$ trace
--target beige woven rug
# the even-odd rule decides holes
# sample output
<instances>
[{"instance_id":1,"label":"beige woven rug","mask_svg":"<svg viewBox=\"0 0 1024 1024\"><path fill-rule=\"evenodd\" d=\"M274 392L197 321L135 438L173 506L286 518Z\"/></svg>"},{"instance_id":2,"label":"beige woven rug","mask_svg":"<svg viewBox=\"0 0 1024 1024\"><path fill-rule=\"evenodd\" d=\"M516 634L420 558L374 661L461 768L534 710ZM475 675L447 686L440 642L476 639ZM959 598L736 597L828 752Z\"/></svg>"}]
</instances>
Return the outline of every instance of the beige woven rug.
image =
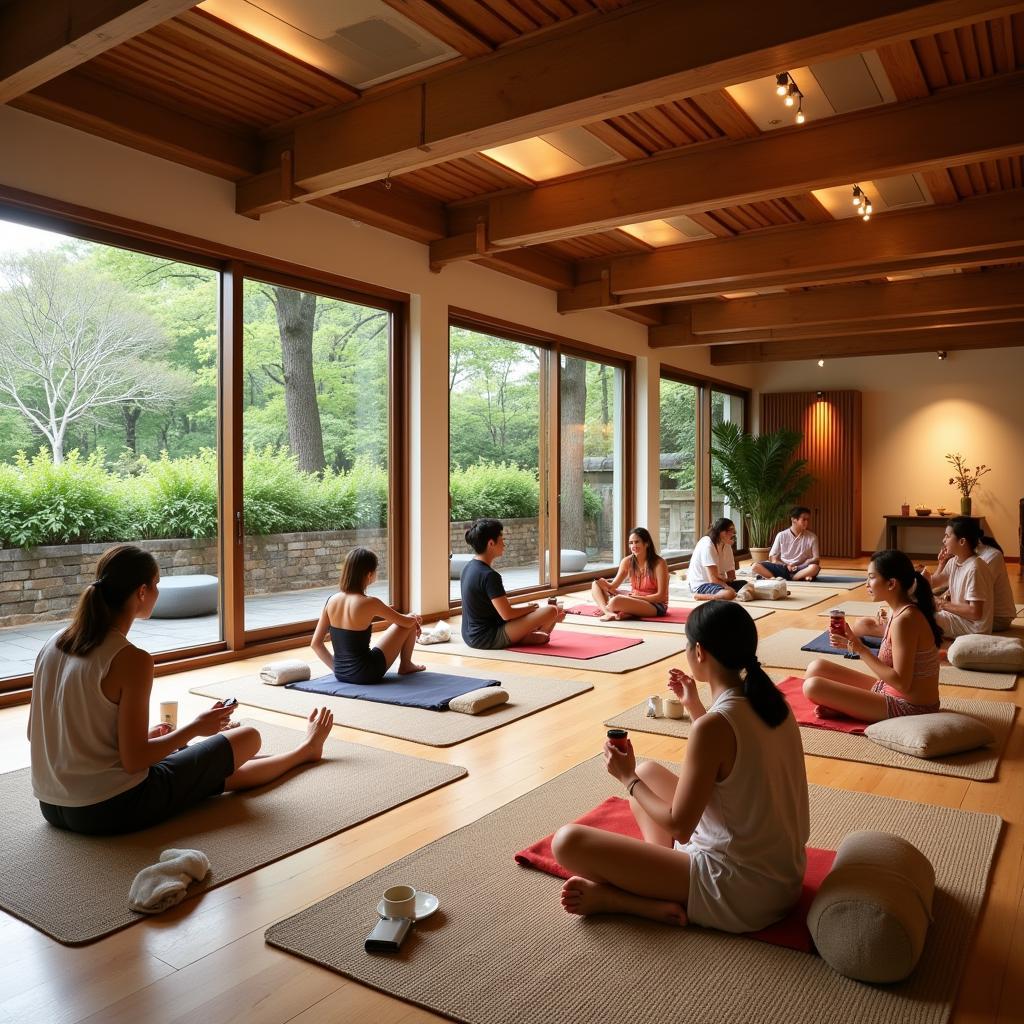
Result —
<instances>
[{"instance_id":1,"label":"beige woven rug","mask_svg":"<svg viewBox=\"0 0 1024 1024\"><path fill-rule=\"evenodd\" d=\"M595 617L571 615L566 621L594 627L672 633L681 635L685 634L685 623L671 622L653 619L638 620L634 619L601 621ZM756 620L772 614L770 609L745 604L743 608ZM673 591L671 604L675 606L694 607L698 602L683 600ZM582 604L592 604L589 598L584 600L566 600L566 608Z\"/></svg>"},{"instance_id":2,"label":"beige woven rug","mask_svg":"<svg viewBox=\"0 0 1024 1024\"><path fill-rule=\"evenodd\" d=\"M554 668L574 668L593 672L622 673L646 666L679 654L683 647L682 638L654 637L645 638L642 643L619 651L589 659L580 659L546 656L542 654L522 653L505 650L480 650L467 646L459 636L457 623L453 628L452 642L430 646L430 653L450 655L476 659L482 659L544 665ZM563 624L556 628L574 633Z\"/></svg>"},{"instance_id":3,"label":"beige woven rug","mask_svg":"<svg viewBox=\"0 0 1024 1024\"><path fill-rule=\"evenodd\" d=\"M234 696L243 704L305 718L314 706L327 706L334 712L336 724L434 746L449 746L492 730L593 689L591 683L538 677L502 676L500 685L509 692L509 702L474 716L446 710L441 712L317 694L264 684L250 676L190 689L192 693L217 699Z\"/></svg>"},{"instance_id":4,"label":"beige woven rug","mask_svg":"<svg viewBox=\"0 0 1024 1024\"><path fill-rule=\"evenodd\" d=\"M759 640L757 653L762 665L804 671L814 658L828 656L800 650L801 647L820 635L820 631L792 628L788 628ZM958 669L945 663L940 669L940 684L994 690L1009 690L1015 688L1016 676L1011 673L993 673ZM859 662L836 660L856 668Z\"/></svg>"},{"instance_id":5,"label":"beige woven rug","mask_svg":"<svg viewBox=\"0 0 1024 1024\"><path fill-rule=\"evenodd\" d=\"M742 606L755 618L761 617L767 610L800 611L838 596L838 591L834 589L804 587L801 585L789 584L790 594L784 599L764 599L758 598L749 602L741 602ZM701 603L690 596L689 588L671 588L673 603L686 607L695 607Z\"/></svg>"},{"instance_id":6,"label":"beige woven rug","mask_svg":"<svg viewBox=\"0 0 1024 1024\"><path fill-rule=\"evenodd\" d=\"M878 611L880 604L879 602L866 601L844 601L830 606L819 611L820 616L828 616L831 609L833 607L843 610L848 616L863 617L874 617Z\"/></svg>"},{"instance_id":7,"label":"beige woven rug","mask_svg":"<svg viewBox=\"0 0 1024 1024\"><path fill-rule=\"evenodd\" d=\"M464 768L331 739L325 748L327 759L258 790L211 798L175 819L143 832L117 837L88 837L58 830L45 822L32 795L28 768L0 776L0 801L5 822L0 839L0 907L66 945L88 943L144 918L128 909L128 892L135 875L168 848L198 848L210 858L211 872L203 883L195 883L189 894L202 892L275 861L468 774ZM260 723L256 723L263 737L263 753L284 752L301 739L300 731Z\"/></svg>"},{"instance_id":8,"label":"beige woven rug","mask_svg":"<svg viewBox=\"0 0 1024 1024\"><path fill-rule=\"evenodd\" d=\"M816 786L811 786L811 844L834 849L849 831L879 829L900 834L919 847L937 868L934 918L921 960L911 979L898 985L870 986L838 976L818 957L696 927L676 929L633 918L606 915L583 919L563 913L558 901L561 880L515 864L513 854L621 790L596 757L516 800L267 930L267 942L373 987L456 1020L476 1024L546 1024L692 1021L704 1024L812 1024L942 1024L949 1016L982 902L1001 823L998 817ZM384 887L403 881L439 896L440 912L415 927L397 956L366 955L361 944L375 921L375 906Z\"/></svg>"},{"instance_id":9,"label":"beige woven rug","mask_svg":"<svg viewBox=\"0 0 1024 1024\"><path fill-rule=\"evenodd\" d=\"M899 753L878 745L862 735L852 735L811 726L800 726L804 753L812 755L982 781L989 781L995 777L1000 756L1013 723L1017 705L1006 702L946 698L941 702L944 709L969 715L984 722L996 736L995 746L939 759L923 759ZM610 727L684 738L689 734L690 720L654 719L645 717L646 701L610 718L605 724ZM706 706L710 701L710 693L706 691L702 694Z\"/></svg>"}]
</instances>

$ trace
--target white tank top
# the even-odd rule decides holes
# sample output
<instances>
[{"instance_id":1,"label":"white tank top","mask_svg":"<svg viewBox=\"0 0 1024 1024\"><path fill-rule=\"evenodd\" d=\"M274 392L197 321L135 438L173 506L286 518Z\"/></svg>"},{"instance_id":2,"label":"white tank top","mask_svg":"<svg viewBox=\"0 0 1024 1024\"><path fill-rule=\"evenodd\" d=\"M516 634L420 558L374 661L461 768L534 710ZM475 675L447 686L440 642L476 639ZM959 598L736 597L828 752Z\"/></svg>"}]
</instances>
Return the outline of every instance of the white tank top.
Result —
<instances>
[{"instance_id":1,"label":"white tank top","mask_svg":"<svg viewBox=\"0 0 1024 1024\"><path fill-rule=\"evenodd\" d=\"M102 802L130 789L144 780L149 772L127 773L121 763L118 742L118 707L102 693L101 683L108 673L112 660L130 641L112 629L101 645L84 656L67 655L56 646L56 635L50 638L37 657L33 681L30 728L32 785L35 797L42 802L64 807L82 807Z\"/></svg>"},{"instance_id":2,"label":"white tank top","mask_svg":"<svg viewBox=\"0 0 1024 1024\"><path fill-rule=\"evenodd\" d=\"M730 865L739 874L791 885L799 891L805 866L805 848L809 833L808 789L800 732L792 713L774 729L760 718L738 688L722 693L707 710L721 715L729 722L736 736L737 751L733 770L723 782L717 782L689 844L713 859Z\"/></svg>"}]
</instances>

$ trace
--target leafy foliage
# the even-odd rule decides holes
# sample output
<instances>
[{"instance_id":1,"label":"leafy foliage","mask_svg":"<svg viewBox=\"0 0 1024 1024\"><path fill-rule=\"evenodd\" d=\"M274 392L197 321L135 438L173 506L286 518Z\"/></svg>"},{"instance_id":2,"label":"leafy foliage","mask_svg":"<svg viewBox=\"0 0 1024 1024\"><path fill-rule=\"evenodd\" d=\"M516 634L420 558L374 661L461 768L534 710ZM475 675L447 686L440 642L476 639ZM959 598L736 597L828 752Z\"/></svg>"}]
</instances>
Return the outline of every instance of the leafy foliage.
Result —
<instances>
[{"instance_id":1,"label":"leafy foliage","mask_svg":"<svg viewBox=\"0 0 1024 1024\"><path fill-rule=\"evenodd\" d=\"M792 458L803 438L799 432L786 430L758 435L745 434L735 422L720 422L712 426L712 482L725 496L727 504L741 511L748 525L750 546L765 547L771 543L773 533L784 519L788 508L813 484L813 477L804 471L806 460Z\"/></svg>"},{"instance_id":2,"label":"leafy foliage","mask_svg":"<svg viewBox=\"0 0 1024 1024\"><path fill-rule=\"evenodd\" d=\"M453 470L450 476L451 518L452 522L467 521L482 517L492 517L501 519L532 518L538 516L539 500L539 485L535 474L528 470L506 463L493 463L485 461L461 470ZM583 495L584 513L587 519L596 520L602 513L601 499L594 489L585 484Z\"/></svg>"}]
</instances>

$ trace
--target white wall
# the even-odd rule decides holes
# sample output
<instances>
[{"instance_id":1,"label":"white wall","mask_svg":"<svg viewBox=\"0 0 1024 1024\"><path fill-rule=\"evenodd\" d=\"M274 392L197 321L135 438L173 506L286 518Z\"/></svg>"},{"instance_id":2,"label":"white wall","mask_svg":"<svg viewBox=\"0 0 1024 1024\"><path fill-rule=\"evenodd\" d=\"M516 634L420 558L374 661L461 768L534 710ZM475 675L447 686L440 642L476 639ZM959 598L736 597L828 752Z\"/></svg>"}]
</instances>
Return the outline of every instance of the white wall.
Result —
<instances>
[{"instance_id":1,"label":"white wall","mask_svg":"<svg viewBox=\"0 0 1024 1024\"><path fill-rule=\"evenodd\" d=\"M429 612L447 607L447 450L438 444L437 425L446 421L448 306L455 306L638 357L638 392L646 385L646 402L638 402L636 520L658 523L658 426L656 385L661 363L749 386L753 380L751 368L739 367L720 374L708 365L704 351L651 352L646 345L646 328L605 312L558 314L553 292L471 264L452 265L439 274L430 273L425 246L311 207L298 205L254 221L235 215L233 184L0 105L0 184L31 192L407 293L410 297L412 506L412 598L415 607Z\"/></svg>"},{"instance_id":2,"label":"white wall","mask_svg":"<svg viewBox=\"0 0 1024 1024\"><path fill-rule=\"evenodd\" d=\"M868 550L881 545L884 538L882 515L897 512L903 500L936 508L940 504L959 513L959 492L948 483L951 467L943 460L946 453L959 451L973 465L984 463L994 468L974 492L974 513L984 515L1007 554L1017 556L1018 503L1024 494L1024 348L949 353L947 360L939 361L935 353L868 358L828 360L822 369L813 362L761 364L756 385L761 393L826 389L856 389L863 394L862 545ZM910 550L937 550L934 531L905 531L900 544Z\"/></svg>"}]
</instances>

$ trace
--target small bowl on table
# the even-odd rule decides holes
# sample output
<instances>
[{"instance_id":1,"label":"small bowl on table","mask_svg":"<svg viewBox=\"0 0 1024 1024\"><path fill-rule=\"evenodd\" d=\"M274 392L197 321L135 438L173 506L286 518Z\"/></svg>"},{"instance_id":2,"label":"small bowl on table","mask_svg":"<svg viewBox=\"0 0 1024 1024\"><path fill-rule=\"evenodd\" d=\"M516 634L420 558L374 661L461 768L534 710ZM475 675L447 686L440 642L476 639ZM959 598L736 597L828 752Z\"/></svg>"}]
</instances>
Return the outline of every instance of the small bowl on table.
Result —
<instances>
[{"instance_id":1,"label":"small bowl on table","mask_svg":"<svg viewBox=\"0 0 1024 1024\"><path fill-rule=\"evenodd\" d=\"M915 507L914 511L916 515L922 517L927 516L931 514L931 508Z\"/></svg>"}]
</instances>

